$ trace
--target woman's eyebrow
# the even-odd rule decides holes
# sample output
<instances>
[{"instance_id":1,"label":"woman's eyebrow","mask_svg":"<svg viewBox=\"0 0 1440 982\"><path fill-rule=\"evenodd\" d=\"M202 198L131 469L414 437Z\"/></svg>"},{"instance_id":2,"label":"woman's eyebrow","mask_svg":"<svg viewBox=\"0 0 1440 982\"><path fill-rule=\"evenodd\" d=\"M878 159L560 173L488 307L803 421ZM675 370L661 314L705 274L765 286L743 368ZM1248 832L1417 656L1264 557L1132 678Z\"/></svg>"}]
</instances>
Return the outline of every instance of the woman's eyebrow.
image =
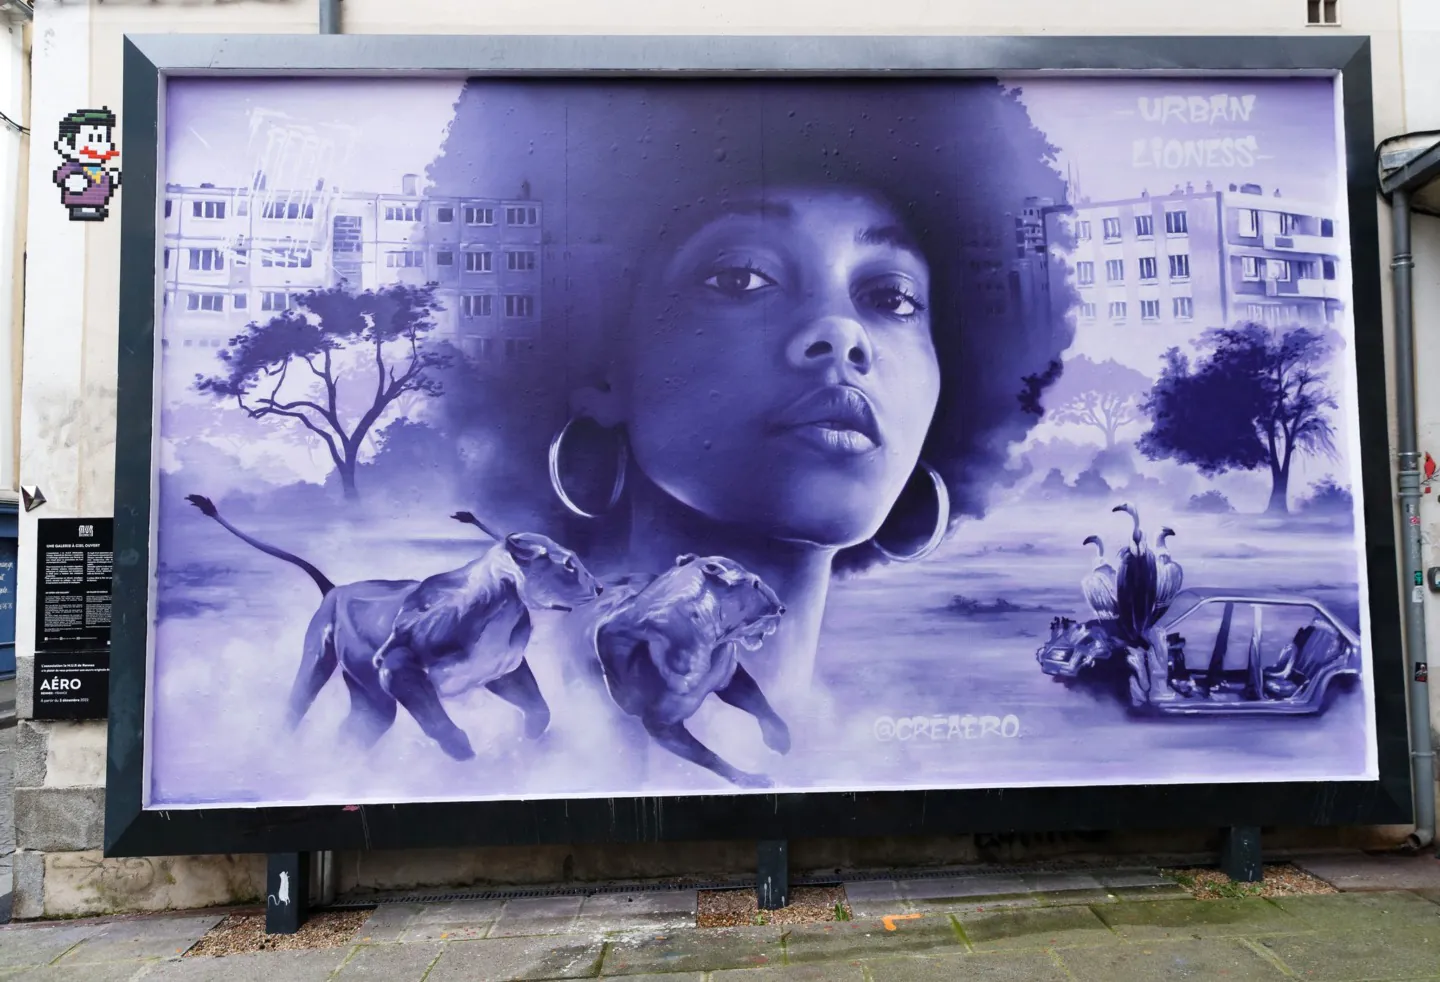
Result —
<instances>
[{"instance_id":1,"label":"woman's eyebrow","mask_svg":"<svg viewBox=\"0 0 1440 982\"><path fill-rule=\"evenodd\" d=\"M898 225L888 225L864 228L856 232L855 243L861 245L889 245L919 254L919 247L906 229Z\"/></svg>"}]
</instances>

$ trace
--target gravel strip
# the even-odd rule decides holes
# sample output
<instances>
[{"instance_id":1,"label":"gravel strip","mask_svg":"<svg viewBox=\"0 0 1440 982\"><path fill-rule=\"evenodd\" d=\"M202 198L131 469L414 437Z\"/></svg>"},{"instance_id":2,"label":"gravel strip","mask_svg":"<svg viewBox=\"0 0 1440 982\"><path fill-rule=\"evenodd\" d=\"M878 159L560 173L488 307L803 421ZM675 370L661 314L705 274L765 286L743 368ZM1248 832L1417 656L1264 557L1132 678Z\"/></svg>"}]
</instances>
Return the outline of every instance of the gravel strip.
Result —
<instances>
[{"instance_id":1,"label":"gravel strip","mask_svg":"<svg viewBox=\"0 0 1440 982\"><path fill-rule=\"evenodd\" d=\"M1210 868L1187 868L1161 869L1160 873L1174 880L1200 900L1233 899L1248 897L1276 897L1315 894L1331 894L1339 892L1335 887L1289 864L1277 864L1263 866L1263 881L1256 883L1236 883L1224 873Z\"/></svg>"},{"instance_id":2,"label":"gravel strip","mask_svg":"<svg viewBox=\"0 0 1440 982\"><path fill-rule=\"evenodd\" d=\"M355 934L371 914L370 910L315 912L295 935L265 935L265 914L233 914L226 917L185 953L184 957L225 955L248 952L320 949L342 947L353 942Z\"/></svg>"},{"instance_id":3,"label":"gravel strip","mask_svg":"<svg viewBox=\"0 0 1440 982\"><path fill-rule=\"evenodd\" d=\"M705 890L698 893L697 926L702 928L765 925L788 925L852 919L852 913L842 885L821 887L792 887L790 895L792 904L776 911L759 911L755 889Z\"/></svg>"}]
</instances>

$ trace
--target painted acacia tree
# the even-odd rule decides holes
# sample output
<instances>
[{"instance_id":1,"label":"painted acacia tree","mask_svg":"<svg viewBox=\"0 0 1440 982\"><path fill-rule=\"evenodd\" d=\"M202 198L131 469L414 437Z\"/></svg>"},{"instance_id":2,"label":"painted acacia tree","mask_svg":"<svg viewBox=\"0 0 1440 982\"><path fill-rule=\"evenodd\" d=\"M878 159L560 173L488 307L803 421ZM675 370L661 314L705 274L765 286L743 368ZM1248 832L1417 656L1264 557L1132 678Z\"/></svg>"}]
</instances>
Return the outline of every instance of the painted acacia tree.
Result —
<instances>
[{"instance_id":1,"label":"painted acacia tree","mask_svg":"<svg viewBox=\"0 0 1440 982\"><path fill-rule=\"evenodd\" d=\"M441 309L432 287L397 284L374 291L352 292L342 285L312 291L295 297L296 308L280 312L264 323L253 322L218 353L225 370L213 376L196 375L195 389L221 400L231 400L252 419L277 418L292 420L318 437L330 455L347 499L358 498L355 476L360 450L369 434L395 402L412 393L433 398L443 392L439 373L453 361L454 351L429 337L436 325L432 314Z\"/></svg>"},{"instance_id":2,"label":"painted acacia tree","mask_svg":"<svg viewBox=\"0 0 1440 982\"><path fill-rule=\"evenodd\" d=\"M1193 367L1177 348L1167 352L1165 366L1143 406L1152 419L1152 427L1139 439L1139 449L1153 460L1168 458L1196 466L1204 474L1268 468L1273 483L1267 511L1286 514L1291 470L1296 454L1335 455L1334 432L1328 412L1338 407L1323 367L1331 353L1331 343L1323 333L1305 327L1277 330L1250 322L1231 328L1207 331L1201 341L1207 352Z\"/></svg>"},{"instance_id":3,"label":"painted acacia tree","mask_svg":"<svg viewBox=\"0 0 1440 982\"><path fill-rule=\"evenodd\" d=\"M1110 359L1098 362L1082 355L1066 361L1060 378L1044 397L1047 416L1057 421L1094 427L1104 434L1106 449L1114 449L1119 429L1143 419L1141 407L1151 382L1143 373Z\"/></svg>"}]
</instances>

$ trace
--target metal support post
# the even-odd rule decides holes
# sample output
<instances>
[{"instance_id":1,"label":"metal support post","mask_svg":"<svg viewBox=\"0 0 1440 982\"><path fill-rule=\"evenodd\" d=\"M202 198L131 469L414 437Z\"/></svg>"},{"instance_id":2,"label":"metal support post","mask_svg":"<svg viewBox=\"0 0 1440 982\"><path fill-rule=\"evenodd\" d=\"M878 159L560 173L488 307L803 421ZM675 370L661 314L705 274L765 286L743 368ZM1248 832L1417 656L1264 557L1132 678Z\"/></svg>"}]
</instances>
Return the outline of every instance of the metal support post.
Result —
<instances>
[{"instance_id":1,"label":"metal support post","mask_svg":"<svg viewBox=\"0 0 1440 982\"><path fill-rule=\"evenodd\" d=\"M1225 828L1222 833L1221 858L1221 870L1234 882L1260 882L1263 878L1263 872L1260 828L1252 826L1239 826Z\"/></svg>"},{"instance_id":2,"label":"metal support post","mask_svg":"<svg viewBox=\"0 0 1440 982\"><path fill-rule=\"evenodd\" d=\"M765 840L758 843L757 902L760 910L777 910L789 905L788 840Z\"/></svg>"},{"instance_id":3,"label":"metal support post","mask_svg":"<svg viewBox=\"0 0 1440 982\"><path fill-rule=\"evenodd\" d=\"M309 853L287 853L267 855L266 898L266 934L296 934L308 918L311 857Z\"/></svg>"}]
</instances>

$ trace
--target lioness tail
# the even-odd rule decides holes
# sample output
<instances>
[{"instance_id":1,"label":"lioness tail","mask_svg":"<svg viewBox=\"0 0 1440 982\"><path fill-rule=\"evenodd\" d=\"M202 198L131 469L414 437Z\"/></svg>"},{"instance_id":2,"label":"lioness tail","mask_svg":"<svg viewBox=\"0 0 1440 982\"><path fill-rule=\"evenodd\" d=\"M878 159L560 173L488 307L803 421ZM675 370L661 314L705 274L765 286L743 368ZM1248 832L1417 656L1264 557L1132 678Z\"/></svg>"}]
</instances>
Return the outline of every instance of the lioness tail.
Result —
<instances>
[{"instance_id":1,"label":"lioness tail","mask_svg":"<svg viewBox=\"0 0 1440 982\"><path fill-rule=\"evenodd\" d=\"M221 516L211 500L200 494L187 495L186 500L200 510L202 514L214 520L238 538L260 551L293 564L306 572L314 580L323 597L334 589L334 585L318 568L297 556L254 538L238 529Z\"/></svg>"}]
</instances>

